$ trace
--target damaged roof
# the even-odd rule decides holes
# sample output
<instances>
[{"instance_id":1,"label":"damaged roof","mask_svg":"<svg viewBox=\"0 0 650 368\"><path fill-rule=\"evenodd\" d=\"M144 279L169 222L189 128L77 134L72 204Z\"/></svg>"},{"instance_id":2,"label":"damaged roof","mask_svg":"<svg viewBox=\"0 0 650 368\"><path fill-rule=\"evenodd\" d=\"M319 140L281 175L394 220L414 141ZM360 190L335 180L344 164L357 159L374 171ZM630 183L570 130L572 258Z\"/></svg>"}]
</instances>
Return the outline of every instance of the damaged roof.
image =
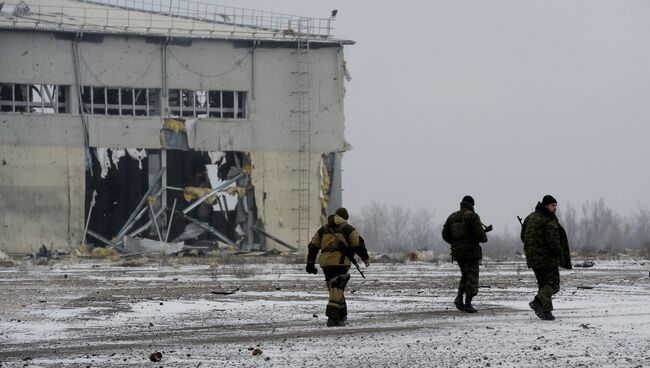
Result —
<instances>
[{"instance_id":1,"label":"damaged roof","mask_svg":"<svg viewBox=\"0 0 650 368\"><path fill-rule=\"evenodd\" d=\"M341 44L354 44L353 41L334 38L331 34L334 18L310 18L256 10L222 6L190 0L161 1L137 0L11 0L0 3L0 29L66 32L64 33L91 33L154 36L178 38L248 40L294 42L305 39L311 42Z\"/></svg>"}]
</instances>

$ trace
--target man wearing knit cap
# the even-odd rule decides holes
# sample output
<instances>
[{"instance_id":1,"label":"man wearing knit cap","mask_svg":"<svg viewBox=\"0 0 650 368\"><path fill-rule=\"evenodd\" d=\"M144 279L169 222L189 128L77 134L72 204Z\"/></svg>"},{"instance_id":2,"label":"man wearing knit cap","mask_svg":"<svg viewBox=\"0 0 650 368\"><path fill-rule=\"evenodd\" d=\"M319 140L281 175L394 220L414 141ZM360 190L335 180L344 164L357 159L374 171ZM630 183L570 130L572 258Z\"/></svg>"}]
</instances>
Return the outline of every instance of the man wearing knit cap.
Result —
<instances>
[{"instance_id":1,"label":"man wearing knit cap","mask_svg":"<svg viewBox=\"0 0 650 368\"><path fill-rule=\"evenodd\" d=\"M470 195L463 197L460 206L460 210L455 212L450 215L443 226L442 235L443 239L451 245L452 262L456 260L461 272L461 277L458 288L458 294L454 301L455 306L460 310L469 313L476 313L477 311L472 304L473 298L478 294L479 274L479 264L482 257L482 250L479 243L483 243L487 242L486 231L492 230L492 225L484 228L478 214L474 212L474 200Z\"/></svg>"},{"instance_id":2,"label":"man wearing knit cap","mask_svg":"<svg viewBox=\"0 0 650 368\"><path fill-rule=\"evenodd\" d=\"M537 280L538 291L533 301L528 304L540 319L553 321L555 318L552 313L553 307L552 296L560 290L560 277L558 267L572 269L567 235L556 216L557 201L552 195L545 195L541 202L537 203L534 212L527 216L522 225L521 239L524 243L524 250L528 267L532 268Z\"/></svg>"},{"instance_id":3,"label":"man wearing knit cap","mask_svg":"<svg viewBox=\"0 0 650 368\"><path fill-rule=\"evenodd\" d=\"M338 208L335 213L327 218L327 224L323 225L314 235L308 246L308 251L306 271L311 274L319 273L315 266L316 256L321 252L318 260L324 274L329 294L329 300L325 311L328 317L327 326L332 327L345 326L347 318L347 308L344 295L345 288L350 278L348 271L351 265L351 256L353 259L355 253L362 259L367 268L370 264L369 257L363 239L355 228L347 223L349 216L348 211L344 208Z\"/></svg>"}]
</instances>

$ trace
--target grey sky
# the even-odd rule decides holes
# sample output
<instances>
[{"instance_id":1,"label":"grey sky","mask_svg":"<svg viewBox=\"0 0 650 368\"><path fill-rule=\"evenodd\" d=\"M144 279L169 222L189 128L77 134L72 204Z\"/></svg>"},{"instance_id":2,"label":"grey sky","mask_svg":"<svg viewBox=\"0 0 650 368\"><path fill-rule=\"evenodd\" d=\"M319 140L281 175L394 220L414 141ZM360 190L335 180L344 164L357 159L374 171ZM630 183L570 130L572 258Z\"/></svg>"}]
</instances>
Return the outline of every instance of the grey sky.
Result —
<instances>
[{"instance_id":1,"label":"grey sky","mask_svg":"<svg viewBox=\"0 0 650 368\"><path fill-rule=\"evenodd\" d=\"M279 0L273 1L218 1L223 4L327 18L331 9L339 9L335 36L356 40L358 44L346 48L346 56L353 79L347 86L346 107L346 138L355 147L344 158L344 204L354 212L374 200L389 204L436 209L438 222L456 208L463 194L473 194L483 221L502 228L506 221L511 229L517 225L515 215L525 215L544 194L552 193L562 205L601 198L622 215L650 199L650 144L650 1L458 1L317 1Z\"/></svg>"}]
</instances>

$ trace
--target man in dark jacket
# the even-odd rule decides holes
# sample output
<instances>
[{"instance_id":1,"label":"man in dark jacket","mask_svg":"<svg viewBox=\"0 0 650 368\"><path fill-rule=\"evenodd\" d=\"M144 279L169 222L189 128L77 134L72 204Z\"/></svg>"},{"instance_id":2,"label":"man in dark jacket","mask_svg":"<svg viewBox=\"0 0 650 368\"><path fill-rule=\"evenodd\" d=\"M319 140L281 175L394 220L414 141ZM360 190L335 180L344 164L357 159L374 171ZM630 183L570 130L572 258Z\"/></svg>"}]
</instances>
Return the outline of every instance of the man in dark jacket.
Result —
<instances>
[{"instance_id":1,"label":"man in dark jacket","mask_svg":"<svg viewBox=\"0 0 650 368\"><path fill-rule=\"evenodd\" d=\"M452 262L456 261L461 271L461 277L458 289L458 294L454 301L455 306L460 310L469 313L476 313L477 311L472 304L472 299L478 294L479 274L479 263L482 258L482 250L479 244L487 242L486 231L492 230L492 225L484 228L480 219L479 215L474 212L474 199L470 196L465 196L460 203L460 210L455 212L450 215L443 226L442 235L443 239L451 245ZM463 294L467 295L464 302L463 299Z\"/></svg>"},{"instance_id":2,"label":"man in dark jacket","mask_svg":"<svg viewBox=\"0 0 650 368\"><path fill-rule=\"evenodd\" d=\"M568 269L572 269L569 248L566 232L559 222L555 214L557 209L557 201L550 195L546 195L541 202L537 203L534 212L527 216L522 225L521 239L524 243L524 250L528 267L533 269L538 285L538 291L533 301L528 304L541 320L554 320L552 298L560 289L560 278L558 266Z\"/></svg>"},{"instance_id":3,"label":"man in dark jacket","mask_svg":"<svg viewBox=\"0 0 650 368\"><path fill-rule=\"evenodd\" d=\"M329 300L325 311L328 317L327 326L332 327L345 326L347 318L347 308L344 295L345 288L350 278L348 271L351 265L350 257L354 257L355 252L362 259L367 268L370 264L369 257L363 240L356 229L347 223L349 216L346 208L338 208L334 215L330 215L327 220L327 224L322 226L314 235L308 246L308 251L306 271L311 274L318 274L315 264L316 258L320 250L319 264L323 270L329 294Z\"/></svg>"}]
</instances>

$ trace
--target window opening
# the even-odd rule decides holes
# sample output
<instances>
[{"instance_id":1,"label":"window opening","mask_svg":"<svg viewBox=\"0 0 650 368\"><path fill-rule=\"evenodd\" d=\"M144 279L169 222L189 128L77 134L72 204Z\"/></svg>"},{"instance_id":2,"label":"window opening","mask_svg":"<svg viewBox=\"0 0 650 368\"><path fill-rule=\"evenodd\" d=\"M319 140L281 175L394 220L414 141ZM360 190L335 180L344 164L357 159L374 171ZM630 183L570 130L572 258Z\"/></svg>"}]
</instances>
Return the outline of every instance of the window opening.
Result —
<instances>
[{"instance_id":1,"label":"window opening","mask_svg":"<svg viewBox=\"0 0 650 368\"><path fill-rule=\"evenodd\" d=\"M67 97L68 86L55 85L47 84L24 84L0 83L0 112L24 112L50 114L55 113L68 113Z\"/></svg>"}]
</instances>

